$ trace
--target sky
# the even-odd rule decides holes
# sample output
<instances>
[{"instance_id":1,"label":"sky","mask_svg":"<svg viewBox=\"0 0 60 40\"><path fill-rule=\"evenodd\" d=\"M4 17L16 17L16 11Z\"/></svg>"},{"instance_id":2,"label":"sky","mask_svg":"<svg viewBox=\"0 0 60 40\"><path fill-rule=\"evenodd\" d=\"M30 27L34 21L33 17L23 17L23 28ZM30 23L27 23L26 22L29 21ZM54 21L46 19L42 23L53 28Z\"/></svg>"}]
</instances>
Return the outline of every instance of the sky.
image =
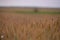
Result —
<instances>
[{"instance_id":1,"label":"sky","mask_svg":"<svg viewBox=\"0 0 60 40\"><path fill-rule=\"evenodd\" d=\"M60 0L0 0L0 6L4 6L2 7L7 6L8 7L13 6L22 7L20 6L27 7L49 7L56 8L60 8Z\"/></svg>"}]
</instances>

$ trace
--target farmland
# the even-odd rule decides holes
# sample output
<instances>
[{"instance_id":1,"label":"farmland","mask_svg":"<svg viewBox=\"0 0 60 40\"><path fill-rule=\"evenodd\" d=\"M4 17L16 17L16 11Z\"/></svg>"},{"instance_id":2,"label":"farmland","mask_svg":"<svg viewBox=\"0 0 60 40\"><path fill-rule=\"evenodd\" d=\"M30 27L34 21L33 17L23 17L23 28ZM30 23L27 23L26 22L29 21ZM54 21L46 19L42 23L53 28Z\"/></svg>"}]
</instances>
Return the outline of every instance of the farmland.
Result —
<instances>
[{"instance_id":1,"label":"farmland","mask_svg":"<svg viewBox=\"0 0 60 40\"><path fill-rule=\"evenodd\" d=\"M15 13L29 13L27 14L31 13L30 14L34 13L35 15L34 9L36 8L28 8L20 7L22 8L16 7L5 7L7 8L2 7L2 9L0 6L0 12L4 12ZM58 14L59 13L60 15L60 8L37 8L38 12L37 13L41 14L48 13L46 14L50 14L53 13L51 14L55 13L53 14L57 13Z\"/></svg>"},{"instance_id":2,"label":"farmland","mask_svg":"<svg viewBox=\"0 0 60 40\"><path fill-rule=\"evenodd\" d=\"M17 13L15 11L20 11L19 7L18 9L17 8L12 9L12 8L0 8L0 40L60 40L60 14L54 14L52 15L52 14L30 14L30 13L26 14L25 13L22 14L22 13L19 12L19 13ZM49 12L60 12L60 9L55 10L55 9L50 9L50 10L44 9L44 10L41 9L40 11L40 13L41 11L49 11ZM30 8L29 10L27 9L25 11L29 11L30 10L33 11L33 9ZM1 38L1 36L3 35L3 38ZM22 10L22 9L21 10ZM23 10L24 11L24 10Z\"/></svg>"}]
</instances>

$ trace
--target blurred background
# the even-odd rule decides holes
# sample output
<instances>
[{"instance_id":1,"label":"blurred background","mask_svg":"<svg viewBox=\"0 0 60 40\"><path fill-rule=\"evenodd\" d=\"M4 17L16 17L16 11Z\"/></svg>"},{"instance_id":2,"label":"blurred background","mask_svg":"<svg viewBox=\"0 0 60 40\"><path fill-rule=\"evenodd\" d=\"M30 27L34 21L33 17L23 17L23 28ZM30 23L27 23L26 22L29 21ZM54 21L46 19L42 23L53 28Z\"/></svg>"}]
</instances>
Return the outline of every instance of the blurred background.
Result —
<instances>
[{"instance_id":1,"label":"blurred background","mask_svg":"<svg viewBox=\"0 0 60 40\"><path fill-rule=\"evenodd\" d=\"M0 8L1 6L4 7L13 7L11 6L20 7L42 7L55 8L60 8L60 0L0 0Z\"/></svg>"},{"instance_id":2,"label":"blurred background","mask_svg":"<svg viewBox=\"0 0 60 40\"><path fill-rule=\"evenodd\" d=\"M60 13L60 0L0 0L0 12L14 12L18 13L23 12L30 12L28 13L35 11L33 12L38 12L36 11L43 13L41 12L47 13L45 12L50 12L48 13L52 12L56 13L56 12Z\"/></svg>"}]
</instances>

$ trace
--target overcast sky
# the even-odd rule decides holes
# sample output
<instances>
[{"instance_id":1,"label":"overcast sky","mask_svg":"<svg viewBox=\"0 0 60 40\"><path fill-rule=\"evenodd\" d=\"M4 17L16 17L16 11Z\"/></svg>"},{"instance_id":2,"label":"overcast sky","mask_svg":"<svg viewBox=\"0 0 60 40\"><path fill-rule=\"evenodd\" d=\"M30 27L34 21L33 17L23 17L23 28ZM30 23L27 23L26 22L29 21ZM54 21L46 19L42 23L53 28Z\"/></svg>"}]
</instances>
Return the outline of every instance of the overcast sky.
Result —
<instances>
[{"instance_id":1,"label":"overcast sky","mask_svg":"<svg viewBox=\"0 0 60 40\"><path fill-rule=\"evenodd\" d=\"M22 6L25 7L23 6L34 7L49 7L60 8L60 0L0 0L0 6Z\"/></svg>"}]
</instances>

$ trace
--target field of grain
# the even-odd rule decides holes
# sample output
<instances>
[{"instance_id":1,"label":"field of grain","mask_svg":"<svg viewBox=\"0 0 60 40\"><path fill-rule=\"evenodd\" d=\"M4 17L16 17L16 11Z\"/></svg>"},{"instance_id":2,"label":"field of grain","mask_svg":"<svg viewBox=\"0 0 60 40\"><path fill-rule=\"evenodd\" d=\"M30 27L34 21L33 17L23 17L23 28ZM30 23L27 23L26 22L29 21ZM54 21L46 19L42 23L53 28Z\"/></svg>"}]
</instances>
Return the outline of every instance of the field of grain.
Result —
<instances>
[{"instance_id":1,"label":"field of grain","mask_svg":"<svg viewBox=\"0 0 60 40\"><path fill-rule=\"evenodd\" d=\"M52 14L54 15L50 14L24 14L10 13L0 13L0 40L60 40L60 15L56 14Z\"/></svg>"}]
</instances>

